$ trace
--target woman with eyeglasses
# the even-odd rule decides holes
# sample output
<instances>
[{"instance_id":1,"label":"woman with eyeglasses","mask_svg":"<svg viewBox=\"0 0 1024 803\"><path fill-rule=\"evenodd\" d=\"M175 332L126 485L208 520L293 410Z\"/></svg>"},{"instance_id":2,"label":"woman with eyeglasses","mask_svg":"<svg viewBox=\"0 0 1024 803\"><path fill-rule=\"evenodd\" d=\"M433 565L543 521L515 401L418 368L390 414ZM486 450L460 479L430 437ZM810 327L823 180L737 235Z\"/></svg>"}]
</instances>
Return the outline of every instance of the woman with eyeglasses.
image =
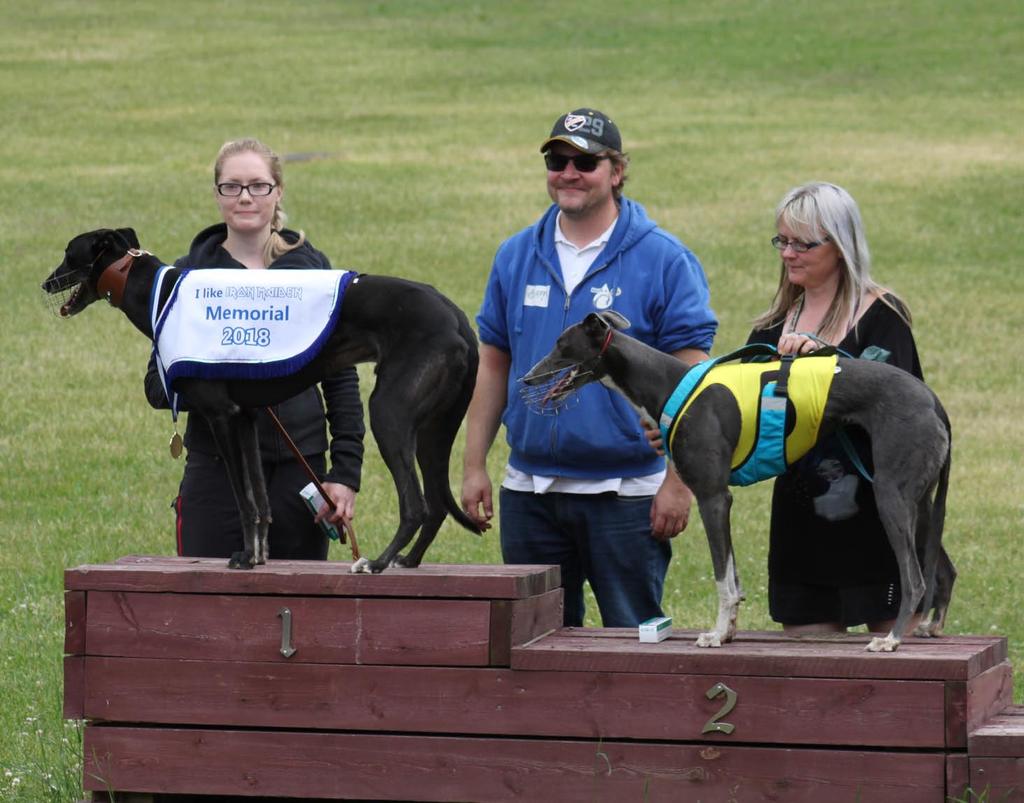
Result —
<instances>
[{"instance_id":1,"label":"woman with eyeglasses","mask_svg":"<svg viewBox=\"0 0 1024 803\"><path fill-rule=\"evenodd\" d=\"M328 258L310 244L303 233L285 228L283 173L279 156L257 139L243 139L225 142L215 159L213 193L222 221L198 232L187 254L174 262L176 267L252 270L331 269ZM364 427L356 370L351 367L273 408L275 412L338 508L327 520L337 524L353 517L361 473ZM187 455L179 493L173 504L176 514L177 553L182 556L227 558L244 547L236 502L208 423L197 413L189 413L184 439ZM299 491L310 481L266 413L258 412L259 441L273 517L269 535L269 558L326 560L329 540L306 507ZM145 382L146 395L153 408L170 407L154 359L150 360ZM330 447L330 469L324 455Z\"/></svg>"},{"instance_id":2,"label":"woman with eyeglasses","mask_svg":"<svg viewBox=\"0 0 1024 803\"><path fill-rule=\"evenodd\" d=\"M888 632L900 605L899 569L878 515L871 483L870 443L862 429L847 428L846 437L827 436L774 483L771 514L769 564L769 601L771 617L793 635L845 631L848 627L866 624L871 631ZM779 203L775 216L777 235L770 241L781 257L779 285L770 308L756 319L748 342L774 344L782 354L804 354L826 345L836 346L849 356L882 359L923 379L907 306L894 294L874 281L870 272L870 256L858 206L844 188L817 181L790 190Z\"/></svg>"}]
</instances>

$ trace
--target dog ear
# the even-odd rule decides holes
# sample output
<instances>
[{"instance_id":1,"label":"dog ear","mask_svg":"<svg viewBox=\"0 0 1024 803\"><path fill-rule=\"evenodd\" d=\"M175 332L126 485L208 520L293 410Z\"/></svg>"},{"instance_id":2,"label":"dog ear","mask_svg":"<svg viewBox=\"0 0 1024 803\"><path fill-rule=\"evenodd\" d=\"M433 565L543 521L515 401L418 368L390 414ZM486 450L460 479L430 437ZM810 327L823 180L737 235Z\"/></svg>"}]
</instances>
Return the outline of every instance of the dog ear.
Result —
<instances>
[{"instance_id":1,"label":"dog ear","mask_svg":"<svg viewBox=\"0 0 1024 803\"><path fill-rule=\"evenodd\" d=\"M582 320L582 326L588 337L596 339L602 338L606 335L609 325L598 313L590 313Z\"/></svg>"},{"instance_id":2,"label":"dog ear","mask_svg":"<svg viewBox=\"0 0 1024 803\"><path fill-rule=\"evenodd\" d=\"M124 245L126 249L139 249L140 245L135 231L131 228L122 228L114 230L120 243Z\"/></svg>"},{"instance_id":3,"label":"dog ear","mask_svg":"<svg viewBox=\"0 0 1024 803\"><path fill-rule=\"evenodd\" d=\"M631 325L630 321L624 316L619 313L612 310L608 310L595 314L603 320L608 326L621 331L628 329Z\"/></svg>"}]
</instances>

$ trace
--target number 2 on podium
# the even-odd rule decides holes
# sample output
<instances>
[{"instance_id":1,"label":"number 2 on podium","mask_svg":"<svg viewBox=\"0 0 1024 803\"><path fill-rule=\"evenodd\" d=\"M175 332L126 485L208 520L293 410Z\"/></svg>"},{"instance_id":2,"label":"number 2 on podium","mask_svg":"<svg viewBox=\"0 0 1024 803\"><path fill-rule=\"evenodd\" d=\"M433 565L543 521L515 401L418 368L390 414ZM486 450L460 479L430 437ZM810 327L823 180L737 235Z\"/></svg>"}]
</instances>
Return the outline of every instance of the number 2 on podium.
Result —
<instances>
[{"instance_id":1,"label":"number 2 on podium","mask_svg":"<svg viewBox=\"0 0 1024 803\"><path fill-rule=\"evenodd\" d=\"M737 693L720 681L705 692L706 699L711 700L724 694L727 699L719 711L706 722L701 733L720 732L729 735L735 730L735 726L730 723L717 721L732 711L737 701Z\"/></svg>"}]
</instances>

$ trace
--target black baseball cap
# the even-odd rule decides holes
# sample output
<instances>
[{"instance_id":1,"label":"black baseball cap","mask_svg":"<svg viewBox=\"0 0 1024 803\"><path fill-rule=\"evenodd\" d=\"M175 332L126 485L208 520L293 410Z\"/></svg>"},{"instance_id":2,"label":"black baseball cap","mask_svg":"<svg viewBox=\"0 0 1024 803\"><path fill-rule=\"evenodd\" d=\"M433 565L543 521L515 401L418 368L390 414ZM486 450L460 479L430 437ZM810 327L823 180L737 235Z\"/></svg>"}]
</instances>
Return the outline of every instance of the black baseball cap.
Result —
<instances>
[{"instance_id":1,"label":"black baseball cap","mask_svg":"<svg viewBox=\"0 0 1024 803\"><path fill-rule=\"evenodd\" d=\"M597 154L607 150L622 152L621 136L615 123L602 112L588 108L581 108L561 116L555 123L549 136L539 149L542 153L547 151L553 142L558 141L564 142L585 153Z\"/></svg>"}]
</instances>

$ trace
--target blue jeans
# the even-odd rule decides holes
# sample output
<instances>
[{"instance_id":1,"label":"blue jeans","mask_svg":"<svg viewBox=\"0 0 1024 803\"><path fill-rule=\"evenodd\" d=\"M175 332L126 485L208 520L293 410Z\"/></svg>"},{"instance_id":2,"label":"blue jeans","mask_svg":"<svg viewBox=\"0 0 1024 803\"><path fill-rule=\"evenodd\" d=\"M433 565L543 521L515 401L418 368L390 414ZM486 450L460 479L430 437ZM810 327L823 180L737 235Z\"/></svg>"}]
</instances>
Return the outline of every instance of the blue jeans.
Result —
<instances>
[{"instance_id":1,"label":"blue jeans","mask_svg":"<svg viewBox=\"0 0 1024 803\"><path fill-rule=\"evenodd\" d=\"M590 495L557 493L539 494L500 489L500 529L503 560L510 564L551 564L560 566L564 593L564 626L582 626L585 612L583 589L584 579L590 583L605 627L633 627L647 619L663 615L661 604L664 582L671 556L669 541L657 541L652 537L650 523L651 497L622 497L612 493Z\"/></svg>"}]
</instances>

